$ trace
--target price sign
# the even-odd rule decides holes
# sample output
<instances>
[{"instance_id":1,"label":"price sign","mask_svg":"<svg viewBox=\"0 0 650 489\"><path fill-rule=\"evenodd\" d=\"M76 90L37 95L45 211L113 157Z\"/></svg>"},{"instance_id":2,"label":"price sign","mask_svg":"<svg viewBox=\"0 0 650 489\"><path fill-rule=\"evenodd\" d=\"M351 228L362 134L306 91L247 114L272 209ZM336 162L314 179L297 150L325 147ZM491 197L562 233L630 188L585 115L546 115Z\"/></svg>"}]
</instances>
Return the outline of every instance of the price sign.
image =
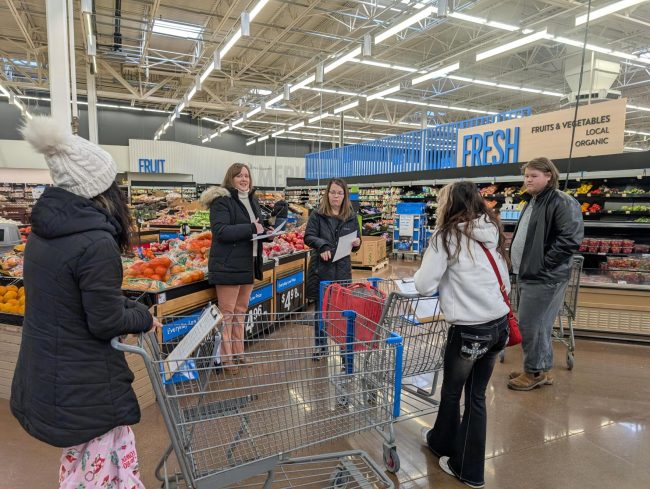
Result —
<instances>
[{"instance_id":1,"label":"price sign","mask_svg":"<svg viewBox=\"0 0 650 489\"><path fill-rule=\"evenodd\" d=\"M276 280L276 313L286 313L294 311L300 308L304 304L303 291L304 273L301 271Z\"/></svg>"},{"instance_id":2,"label":"price sign","mask_svg":"<svg viewBox=\"0 0 650 489\"><path fill-rule=\"evenodd\" d=\"M399 236L413 236L414 226L414 215L399 215Z\"/></svg>"},{"instance_id":3,"label":"price sign","mask_svg":"<svg viewBox=\"0 0 650 489\"><path fill-rule=\"evenodd\" d=\"M247 336L251 336L267 329L270 323L271 319L273 292L273 285L270 284L254 289L251 295L245 326L245 331Z\"/></svg>"}]
</instances>

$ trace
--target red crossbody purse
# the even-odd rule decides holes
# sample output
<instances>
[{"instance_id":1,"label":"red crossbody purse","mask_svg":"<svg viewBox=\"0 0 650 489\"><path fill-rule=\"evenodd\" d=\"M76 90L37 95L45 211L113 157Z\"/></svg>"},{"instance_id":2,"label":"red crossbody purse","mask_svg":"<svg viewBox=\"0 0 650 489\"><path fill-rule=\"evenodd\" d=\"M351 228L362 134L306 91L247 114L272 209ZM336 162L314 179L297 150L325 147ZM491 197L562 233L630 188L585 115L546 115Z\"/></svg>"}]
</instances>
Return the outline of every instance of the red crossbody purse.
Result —
<instances>
[{"instance_id":1,"label":"red crossbody purse","mask_svg":"<svg viewBox=\"0 0 650 489\"><path fill-rule=\"evenodd\" d=\"M509 309L508 315L509 335L507 346L514 346L520 344L522 341L521 333L519 329L518 321L512 310L508 295L496 263L490 251L481 243L479 244L485 253L498 279L500 290L502 294L504 302L506 303Z\"/></svg>"}]
</instances>

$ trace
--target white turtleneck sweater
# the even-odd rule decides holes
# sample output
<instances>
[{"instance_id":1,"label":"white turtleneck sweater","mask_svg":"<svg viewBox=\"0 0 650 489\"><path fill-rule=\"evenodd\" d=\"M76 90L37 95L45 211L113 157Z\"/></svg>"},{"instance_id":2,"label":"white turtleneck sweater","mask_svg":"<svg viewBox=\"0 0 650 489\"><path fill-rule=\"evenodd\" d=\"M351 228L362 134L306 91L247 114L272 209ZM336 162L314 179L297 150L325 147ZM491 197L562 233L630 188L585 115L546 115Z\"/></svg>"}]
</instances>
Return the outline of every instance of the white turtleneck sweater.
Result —
<instances>
[{"instance_id":1,"label":"white turtleneck sweater","mask_svg":"<svg viewBox=\"0 0 650 489\"><path fill-rule=\"evenodd\" d=\"M249 192L243 192L239 190L238 193L239 199L242 203L246 209L248 213L251 220L251 223L255 223L257 219L251 206L249 198ZM257 257L258 249L257 242L254 242L253 247L253 257Z\"/></svg>"}]
</instances>

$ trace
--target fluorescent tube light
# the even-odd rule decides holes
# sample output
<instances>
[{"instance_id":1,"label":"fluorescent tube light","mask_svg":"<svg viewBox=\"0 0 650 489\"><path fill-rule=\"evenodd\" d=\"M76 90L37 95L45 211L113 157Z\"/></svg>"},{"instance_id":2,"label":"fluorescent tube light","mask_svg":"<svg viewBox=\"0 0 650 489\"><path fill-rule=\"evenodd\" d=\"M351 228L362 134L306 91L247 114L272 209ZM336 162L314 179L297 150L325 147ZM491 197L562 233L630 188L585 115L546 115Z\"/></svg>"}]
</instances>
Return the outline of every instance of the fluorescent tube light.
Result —
<instances>
[{"instance_id":1,"label":"fluorescent tube light","mask_svg":"<svg viewBox=\"0 0 650 489\"><path fill-rule=\"evenodd\" d=\"M383 32L374 37L374 44L379 44L394 35L404 30L410 26L425 19L433 14L435 9L435 8L431 6L426 8Z\"/></svg>"},{"instance_id":2,"label":"fluorescent tube light","mask_svg":"<svg viewBox=\"0 0 650 489\"><path fill-rule=\"evenodd\" d=\"M547 35L547 30L543 29L535 33L496 47L492 49L481 52L476 55L476 61L481 61L497 55L505 53L516 49L545 38Z\"/></svg>"},{"instance_id":3,"label":"fluorescent tube light","mask_svg":"<svg viewBox=\"0 0 650 489\"><path fill-rule=\"evenodd\" d=\"M391 94L396 92L400 90L400 84L396 85L388 88L381 91L375 93L367 97L368 102L369 101L383 97L383 96Z\"/></svg>"},{"instance_id":4,"label":"fluorescent tube light","mask_svg":"<svg viewBox=\"0 0 650 489\"><path fill-rule=\"evenodd\" d=\"M359 105L359 101L357 100L346 105L336 108L333 110L334 114L338 114L345 111L356 107Z\"/></svg>"},{"instance_id":5,"label":"fluorescent tube light","mask_svg":"<svg viewBox=\"0 0 650 489\"><path fill-rule=\"evenodd\" d=\"M590 22L621 10L629 8L647 1L648 0L622 0L592 11L589 15L589 20ZM587 14L582 14L584 15L577 16L575 20L575 26L581 25L587 22Z\"/></svg>"},{"instance_id":6,"label":"fluorescent tube light","mask_svg":"<svg viewBox=\"0 0 650 489\"><path fill-rule=\"evenodd\" d=\"M425 81L444 76L449 73L459 69L460 65L458 62L453 64L435 71L426 74L416 78L412 80L412 85L416 85Z\"/></svg>"}]
</instances>

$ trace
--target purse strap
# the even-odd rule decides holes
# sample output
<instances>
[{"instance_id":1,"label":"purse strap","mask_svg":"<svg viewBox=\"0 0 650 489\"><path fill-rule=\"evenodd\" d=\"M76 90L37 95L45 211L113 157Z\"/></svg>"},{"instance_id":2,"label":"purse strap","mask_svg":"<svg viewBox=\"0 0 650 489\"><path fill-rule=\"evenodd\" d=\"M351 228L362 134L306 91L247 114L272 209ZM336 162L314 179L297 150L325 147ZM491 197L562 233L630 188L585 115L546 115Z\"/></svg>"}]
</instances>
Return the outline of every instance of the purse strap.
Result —
<instances>
[{"instance_id":1,"label":"purse strap","mask_svg":"<svg viewBox=\"0 0 650 489\"><path fill-rule=\"evenodd\" d=\"M500 289L505 303L506 303L512 312L512 308L502 278L497 265L492 254L482 243L478 242L479 245L483 250L487 256L488 259L498 280Z\"/></svg>"}]
</instances>

